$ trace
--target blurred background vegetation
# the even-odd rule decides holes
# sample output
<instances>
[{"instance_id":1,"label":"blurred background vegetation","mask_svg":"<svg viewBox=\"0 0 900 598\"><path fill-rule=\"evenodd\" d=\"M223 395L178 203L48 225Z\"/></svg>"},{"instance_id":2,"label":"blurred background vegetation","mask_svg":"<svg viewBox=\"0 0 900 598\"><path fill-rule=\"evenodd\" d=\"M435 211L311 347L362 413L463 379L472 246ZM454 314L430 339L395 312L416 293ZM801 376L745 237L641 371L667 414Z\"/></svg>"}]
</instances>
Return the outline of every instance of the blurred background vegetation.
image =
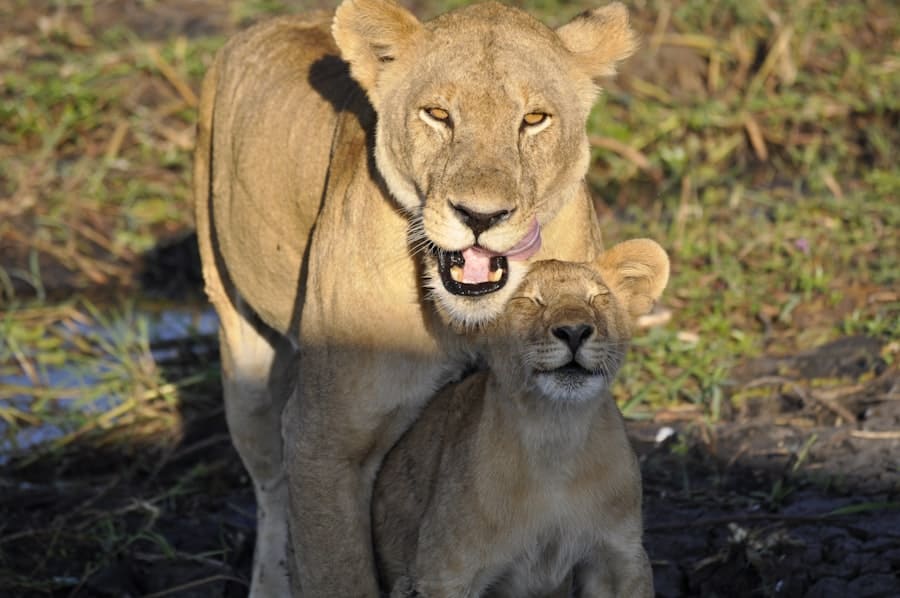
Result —
<instances>
[{"instance_id":1,"label":"blurred background vegetation","mask_svg":"<svg viewBox=\"0 0 900 598\"><path fill-rule=\"evenodd\" d=\"M732 370L751 357L798 353L851 334L878 338L883 362L895 371L900 350L900 200L900 10L894 1L845 2L838 0L638 0L628 3L642 39L641 50L606 88L588 122L594 156L589 178L608 244L639 235L658 239L671 253L674 273L663 303L672 317L641 335L615 390L627 417L646 420L668 412L713 422L739 411L748 393L734 384ZM0 457L4 466L20 472L50 454L57 473L77 462L67 456L85 443L168 461L190 435L190 423L219 412L214 321L204 307L196 257L191 244L190 165L199 81L226 36L270 15L335 6L327 0L139 0L0 0ZM552 26L596 4L584 1L516 0ZM41 590L69 586L71 579L36 581L7 560L5 574ZM468 2L417 0L404 3L424 18ZM127 535L108 534L108 555L135 539L134 529ZM179 492L207 474L191 470ZM106 520L100 515L82 528L94 530ZM0 531L0 553L12 541ZM164 493L148 512L172 497Z\"/></svg>"}]
</instances>

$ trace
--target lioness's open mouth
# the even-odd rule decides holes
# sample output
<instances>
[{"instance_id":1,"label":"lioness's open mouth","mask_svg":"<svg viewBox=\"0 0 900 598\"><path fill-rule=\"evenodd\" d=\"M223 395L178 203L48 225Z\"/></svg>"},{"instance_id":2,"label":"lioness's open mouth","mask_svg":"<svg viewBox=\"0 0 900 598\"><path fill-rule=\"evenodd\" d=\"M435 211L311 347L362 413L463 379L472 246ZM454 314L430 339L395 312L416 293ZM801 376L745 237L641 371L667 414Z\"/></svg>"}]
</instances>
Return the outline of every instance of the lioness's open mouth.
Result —
<instances>
[{"instance_id":1,"label":"lioness's open mouth","mask_svg":"<svg viewBox=\"0 0 900 598\"><path fill-rule=\"evenodd\" d=\"M437 262L442 282L447 291L455 295L468 296L479 296L500 290L506 283L508 279L508 262L506 257L501 255L477 257L469 256L468 264L464 252L439 252Z\"/></svg>"},{"instance_id":2,"label":"lioness's open mouth","mask_svg":"<svg viewBox=\"0 0 900 598\"><path fill-rule=\"evenodd\" d=\"M478 296L496 292L505 286L509 278L509 260L527 260L541 248L541 238L540 227L535 219L524 237L517 244L503 255L477 246L470 247L461 251L437 251L437 264L442 282L446 290L454 295L467 296Z\"/></svg>"}]
</instances>

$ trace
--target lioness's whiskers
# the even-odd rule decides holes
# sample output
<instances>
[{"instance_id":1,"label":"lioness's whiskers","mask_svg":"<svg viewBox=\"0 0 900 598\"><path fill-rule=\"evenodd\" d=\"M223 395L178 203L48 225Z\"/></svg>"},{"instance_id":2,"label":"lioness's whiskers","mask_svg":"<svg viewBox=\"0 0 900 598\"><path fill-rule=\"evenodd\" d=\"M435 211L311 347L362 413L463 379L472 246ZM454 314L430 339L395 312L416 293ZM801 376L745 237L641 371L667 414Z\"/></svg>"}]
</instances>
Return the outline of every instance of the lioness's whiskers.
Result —
<instances>
[{"instance_id":1,"label":"lioness's whiskers","mask_svg":"<svg viewBox=\"0 0 900 598\"><path fill-rule=\"evenodd\" d=\"M410 257L413 257L420 253L425 253L433 247L433 243L429 240L425 238L422 238L410 244L408 253Z\"/></svg>"},{"instance_id":2,"label":"lioness's whiskers","mask_svg":"<svg viewBox=\"0 0 900 598\"><path fill-rule=\"evenodd\" d=\"M420 216L412 220L409 225L407 236L409 255L413 256L427 249L433 248L434 244L428 237L425 232L423 223Z\"/></svg>"},{"instance_id":3,"label":"lioness's whiskers","mask_svg":"<svg viewBox=\"0 0 900 598\"><path fill-rule=\"evenodd\" d=\"M383 269L389 269L399 264L408 262L409 258L426 254L434 250L434 244L426 235L420 219L416 219L410 223L407 232L407 249L406 253L400 253L395 255L390 259L381 264Z\"/></svg>"}]
</instances>

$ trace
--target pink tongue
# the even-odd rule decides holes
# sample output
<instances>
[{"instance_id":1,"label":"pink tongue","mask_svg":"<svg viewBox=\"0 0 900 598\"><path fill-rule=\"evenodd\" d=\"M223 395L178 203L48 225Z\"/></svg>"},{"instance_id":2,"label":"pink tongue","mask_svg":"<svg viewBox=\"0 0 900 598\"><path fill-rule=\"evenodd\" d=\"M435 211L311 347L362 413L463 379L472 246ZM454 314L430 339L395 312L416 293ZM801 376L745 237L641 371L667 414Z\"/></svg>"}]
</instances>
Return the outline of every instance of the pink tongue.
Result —
<instances>
[{"instance_id":1,"label":"pink tongue","mask_svg":"<svg viewBox=\"0 0 900 598\"><path fill-rule=\"evenodd\" d=\"M490 269L490 262L492 255L476 247L471 247L462 251L462 255L465 261L463 268L463 278L462 282L466 284L475 284L487 282Z\"/></svg>"},{"instance_id":2,"label":"pink tongue","mask_svg":"<svg viewBox=\"0 0 900 598\"><path fill-rule=\"evenodd\" d=\"M497 253L475 246L469 248L462 251L462 256L465 261L463 268L463 284L477 284L487 282L490 271L490 261L493 256L504 255L511 260L526 260L537 252L541 246L541 239L540 228L536 220L532 227L522 240L504 254Z\"/></svg>"},{"instance_id":3,"label":"pink tongue","mask_svg":"<svg viewBox=\"0 0 900 598\"><path fill-rule=\"evenodd\" d=\"M540 227L535 219L530 229L523 239L507 252L504 254L508 259L524 261L534 255L541 247L542 241Z\"/></svg>"}]
</instances>

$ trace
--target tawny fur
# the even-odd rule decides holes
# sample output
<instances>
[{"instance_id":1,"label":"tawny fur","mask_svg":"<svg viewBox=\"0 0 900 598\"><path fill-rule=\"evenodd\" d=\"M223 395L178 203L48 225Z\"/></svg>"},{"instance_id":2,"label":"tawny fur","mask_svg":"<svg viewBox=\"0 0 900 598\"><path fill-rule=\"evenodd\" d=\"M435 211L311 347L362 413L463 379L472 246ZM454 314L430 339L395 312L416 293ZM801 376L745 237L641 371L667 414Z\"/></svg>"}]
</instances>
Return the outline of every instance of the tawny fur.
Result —
<instances>
[{"instance_id":1,"label":"tawny fur","mask_svg":"<svg viewBox=\"0 0 900 598\"><path fill-rule=\"evenodd\" d=\"M387 456L376 481L373 509L375 547L385 589L393 589L392 598L417 595L423 598L508 597L567 596L571 579L576 597L653 597L652 573L642 545L640 469L608 387L623 361L634 317L648 311L668 280L668 260L663 249L650 240L634 240L616 246L593 265L548 261L535 264L501 316L478 337L489 368L441 391ZM589 331L575 350L560 334L561 327ZM595 375L559 373L572 360Z\"/></svg>"},{"instance_id":2,"label":"tawny fur","mask_svg":"<svg viewBox=\"0 0 900 598\"><path fill-rule=\"evenodd\" d=\"M219 52L203 83L195 161L195 214L207 292L220 317L226 411L232 437L253 481L260 515L251 594L258 596L376 596L369 521L371 484L381 459L430 395L465 368L467 350L448 333L449 325L435 315L434 304L463 328L492 320L513 293L527 270L527 262L512 262L506 287L478 298L447 293L436 276L435 250L463 250L476 241L449 203L455 202L475 211L510 210L510 216L480 234L478 243L498 253L512 248L537 220L544 244L536 258L591 260L600 249L600 236L583 180L589 158L585 121L600 78L632 51L633 37L621 5L600 9L555 32L519 10L492 3L467 7L425 23L389 0L345 0L335 15L320 13L275 19L238 34ZM452 128L426 120L421 110L438 105L453 118ZM551 116L542 130L523 127L523 115L538 110Z\"/></svg>"}]
</instances>

